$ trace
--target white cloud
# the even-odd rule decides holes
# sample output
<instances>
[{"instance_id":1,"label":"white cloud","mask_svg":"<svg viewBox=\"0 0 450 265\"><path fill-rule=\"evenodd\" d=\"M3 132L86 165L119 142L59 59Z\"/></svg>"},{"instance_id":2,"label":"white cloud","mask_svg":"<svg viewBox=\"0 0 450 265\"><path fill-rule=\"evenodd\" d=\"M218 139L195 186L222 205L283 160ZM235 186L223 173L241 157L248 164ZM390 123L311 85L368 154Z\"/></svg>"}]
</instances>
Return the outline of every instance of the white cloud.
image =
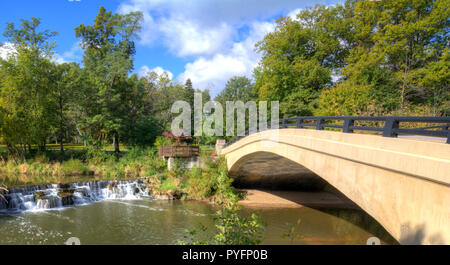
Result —
<instances>
[{"instance_id":1,"label":"white cloud","mask_svg":"<svg viewBox=\"0 0 450 265\"><path fill-rule=\"evenodd\" d=\"M12 43L3 43L3 45L0 45L0 58L6 60L7 60L9 56L14 55L14 53L17 51ZM66 63L67 61L62 56L57 53L54 53L50 60L55 63L58 64Z\"/></svg>"},{"instance_id":2,"label":"white cloud","mask_svg":"<svg viewBox=\"0 0 450 265\"><path fill-rule=\"evenodd\" d=\"M142 77L143 76L147 75L148 73L153 72L157 73L159 76L165 73L166 75L167 73L168 78L171 79L173 78L173 74L170 71L166 70L159 66L151 69L147 66L145 65L143 66L142 66L138 72L138 76Z\"/></svg>"},{"instance_id":3,"label":"white cloud","mask_svg":"<svg viewBox=\"0 0 450 265\"><path fill-rule=\"evenodd\" d=\"M189 20L194 20L199 24L206 26L210 26L216 24L220 24L224 22L231 24L243 24L251 22L256 18L263 20L270 18L281 13L285 14L293 9L300 8L307 6L312 6L318 3L323 3L328 2L323 0L280 0L276 1L272 0L229 0L223 1L201 0L192 1L180 0L129 0L118 9L122 11L139 10L149 13L153 17L167 17L168 15L175 15L172 17L183 17Z\"/></svg>"},{"instance_id":4,"label":"white cloud","mask_svg":"<svg viewBox=\"0 0 450 265\"><path fill-rule=\"evenodd\" d=\"M187 78L191 79L195 87L202 89L209 88L213 97L219 93L224 87L228 79L234 76L240 75L244 75L248 77L252 77L253 70L257 65L260 59L260 55L255 50L255 43L263 38L268 32L273 31L275 24L267 22L255 22L251 24L249 34L243 41L234 43L231 49L215 55L211 58L201 57L190 63L186 64L185 70L178 78L179 82L184 82Z\"/></svg>"},{"instance_id":5,"label":"white cloud","mask_svg":"<svg viewBox=\"0 0 450 265\"><path fill-rule=\"evenodd\" d=\"M183 72L176 79L183 83L187 78L191 78L195 87L201 89L210 88L213 98L225 85L227 80L236 75L244 75L251 78L253 71L260 59L260 55L254 51L254 45L275 27L274 20L280 15L289 16L295 19L295 15L303 8L326 2L322 0L310 0L306 1L296 0L230 0L222 1L200 0L193 1L179 0L128 0L119 6L118 11L122 13L127 13L131 11L142 11L144 15L143 29L140 35L140 44L150 46L156 43L164 45L173 54L180 57L191 57L192 61L187 63ZM247 28L249 30L248 35L242 36Z\"/></svg>"},{"instance_id":6,"label":"white cloud","mask_svg":"<svg viewBox=\"0 0 450 265\"><path fill-rule=\"evenodd\" d=\"M1 44L0 45L0 58L4 60L7 60L9 56L13 54L15 51L15 49L12 43L7 43L9 42Z\"/></svg>"},{"instance_id":7,"label":"white cloud","mask_svg":"<svg viewBox=\"0 0 450 265\"><path fill-rule=\"evenodd\" d=\"M162 41L172 53L178 56L192 56L211 55L231 47L233 42L233 38L237 36L239 28L253 23L256 19L260 20L271 19L275 16L309 5L325 1L317 0L302 1L294 0L281 0L277 1L269 0L234 0L220 1L202 0L192 1L170 0L129 0L119 6L119 12L126 13L133 11L142 11L144 15L143 29L140 35L142 45L150 45L157 41Z\"/></svg>"},{"instance_id":8,"label":"white cloud","mask_svg":"<svg viewBox=\"0 0 450 265\"><path fill-rule=\"evenodd\" d=\"M80 45L81 43L81 41L74 43L70 49L62 54L61 57L68 61L77 61L77 62L82 60L83 52L83 50Z\"/></svg>"},{"instance_id":9,"label":"white cloud","mask_svg":"<svg viewBox=\"0 0 450 265\"><path fill-rule=\"evenodd\" d=\"M163 19L159 28L164 36L166 46L167 46L172 53L179 56L200 55L210 55L215 53L232 43L232 38L233 30L230 25L223 23L215 27L204 27L192 21L176 18Z\"/></svg>"},{"instance_id":10,"label":"white cloud","mask_svg":"<svg viewBox=\"0 0 450 265\"><path fill-rule=\"evenodd\" d=\"M80 42L75 42L69 50L61 54L57 53L54 53L51 59L54 63L59 64L67 63L72 62L79 62L82 60L83 50L80 45Z\"/></svg>"},{"instance_id":11,"label":"white cloud","mask_svg":"<svg viewBox=\"0 0 450 265\"><path fill-rule=\"evenodd\" d=\"M57 53L54 53L52 57L51 56L51 61L54 62L54 63L59 65L60 64L67 63L69 62L65 60L62 56Z\"/></svg>"},{"instance_id":12,"label":"white cloud","mask_svg":"<svg viewBox=\"0 0 450 265\"><path fill-rule=\"evenodd\" d=\"M293 10L287 14L287 17L289 17L293 20L298 20L297 18L297 14L299 14L299 13L302 9L303 8L298 8Z\"/></svg>"}]
</instances>

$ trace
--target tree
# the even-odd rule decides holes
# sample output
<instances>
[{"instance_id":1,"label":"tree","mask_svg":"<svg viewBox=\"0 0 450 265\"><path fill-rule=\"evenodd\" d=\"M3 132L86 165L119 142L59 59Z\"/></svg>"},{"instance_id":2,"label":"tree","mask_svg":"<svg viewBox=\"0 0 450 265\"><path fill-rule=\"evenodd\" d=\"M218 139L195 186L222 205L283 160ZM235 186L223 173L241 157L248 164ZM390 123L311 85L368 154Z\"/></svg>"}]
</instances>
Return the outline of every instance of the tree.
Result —
<instances>
[{"instance_id":1,"label":"tree","mask_svg":"<svg viewBox=\"0 0 450 265\"><path fill-rule=\"evenodd\" d=\"M448 38L447 33L450 23L448 19L450 12L448 8L449 1L433 1L403 0L401 1L386 1L380 13L377 32L374 34L375 44L372 51L384 56L383 65L389 67L395 74L401 89L401 107L403 108L406 102L408 93L412 92L414 85L411 81L411 75L415 70L426 66L433 57L435 48L441 48L439 44L446 38Z\"/></svg>"},{"instance_id":2,"label":"tree","mask_svg":"<svg viewBox=\"0 0 450 265\"><path fill-rule=\"evenodd\" d=\"M448 37L450 9L448 0L411 0L357 1L347 0L344 5L328 6L319 6L300 11L295 20L288 18L279 18L275 31L266 35L264 39L257 44L257 48L262 54L262 59L255 71L256 86L260 100L279 100L282 115L287 116L335 113L383 115L415 112L420 109L433 109L436 115L445 115L448 104L448 76L444 74L446 67L445 55L450 47ZM339 111L326 102L342 102L339 104L353 104L355 98L360 96L367 102L360 102L360 98L357 105L339 106Z\"/></svg>"},{"instance_id":3,"label":"tree","mask_svg":"<svg viewBox=\"0 0 450 265\"><path fill-rule=\"evenodd\" d=\"M332 85L332 74L339 73L340 69L345 63L345 58L348 54L350 43L348 33L351 27L348 18L349 14L348 9L339 5L335 7L319 6L300 11L296 21L288 17L277 20L275 31L267 34L261 42L257 43L257 50L262 53L262 58L258 66L255 70L255 84L260 100L279 100L281 104L281 114L285 115L311 114L315 106L315 102L321 90Z\"/></svg>"},{"instance_id":4,"label":"tree","mask_svg":"<svg viewBox=\"0 0 450 265\"><path fill-rule=\"evenodd\" d=\"M152 116L158 123L160 125L161 131L170 129L171 122L174 116L171 112L171 107L175 101L185 99L179 95L184 95L185 90L184 86L173 82L166 73L159 75L155 72L151 72L140 79L140 81L144 88L144 114Z\"/></svg>"},{"instance_id":5,"label":"tree","mask_svg":"<svg viewBox=\"0 0 450 265\"><path fill-rule=\"evenodd\" d=\"M236 76L229 79L226 84L225 88L216 96L215 101L220 102L224 107L227 101L235 101L240 100L244 102L250 101L252 100L256 100L258 96L254 85L250 79L244 76Z\"/></svg>"},{"instance_id":6,"label":"tree","mask_svg":"<svg viewBox=\"0 0 450 265\"><path fill-rule=\"evenodd\" d=\"M30 149L32 144L37 144L41 150L45 149L47 137L55 127L55 115L56 103L54 89L55 77L53 63L50 61L54 44L48 41L57 33L46 31L39 32L40 19L33 17L31 21L23 20L18 30L13 23L7 23L6 29L3 34L14 47L14 52L8 59L0 61L0 74L1 78L0 91L0 101L1 119L0 133L6 143L10 152L19 156L24 160L27 145ZM22 145L22 149L16 147Z\"/></svg>"},{"instance_id":7,"label":"tree","mask_svg":"<svg viewBox=\"0 0 450 265\"><path fill-rule=\"evenodd\" d=\"M85 54L83 60L85 67L88 71L89 77L95 84L97 88L95 103L97 111L88 122L95 130L94 136L96 145L101 144L106 135L113 135L114 143L115 152L120 152L119 145L119 132L121 128L124 113L120 103L125 89L126 83L127 73L131 71L133 67L133 56L135 53L135 47L134 40L141 27L141 22L143 16L141 12L133 12L124 15L108 13L103 6L101 7L93 25L86 26L82 24L75 29L76 37L82 37L82 45L85 50Z\"/></svg>"},{"instance_id":8,"label":"tree","mask_svg":"<svg viewBox=\"0 0 450 265\"><path fill-rule=\"evenodd\" d=\"M443 52L441 56L438 61L433 62L429 63L426 67L422 69L417 73L418 77L417 83L421 86L425 88L426 93L431 95L430 103L433 107L433 114L436 115L439 113L444 116L449 116L450 114L450 49L446 48Z\"/></svg>"},{"instance_id":9,"label":"tree","mask_svg":"<svg viewBox=\"0 0 450 265\"><path fill-rule=\"evenodd\" d=\"M73 92L80 89L79 78L79 66L74 63L63 63L65 64L55 65L55 88L54 92L55 94L57 107L56 111L58 115L58 124L59 130L58 140L60 144L60 149L61 153L64 153L64 140L65 128L66 128L68 119L67 114L71 101L73 101L75 97Z\"/></svg>"},{"instance_id":10,"label":"tree","mask_svg":"<svg viewBox=\"0 0 450 265\"><path fill-rule=\"evenodd\" d=\"M215 101L221 104L224 110L226 109L226 102L229 101L234 102L243 100L244 104L250 101L257 101L258 97L255 87L254 83L248 78L244 76L234 76L228 80L226 84L224 89L215 97ZM234 118L235 130L237 126L237 114L234 114ZM246 125L246 129L248 129L248 122L249 118L246 114L245 121ZM226 117L227 113L224 112L224 116L223 120L226 121Z\"/></svg>"},{"instance_id":11,"label":"tree","mask_svg":"<svg viewBox=\"0 0 450 265\"><path fill-rule=\"evenodd\" d=\"M191 79L188 78L186 81L184 88L185 88L184 95L184 100L188 102L190 105L193 110L194 104L194 95L195 91L193 87L193 85Z\"/></svg>"}]
</instances>

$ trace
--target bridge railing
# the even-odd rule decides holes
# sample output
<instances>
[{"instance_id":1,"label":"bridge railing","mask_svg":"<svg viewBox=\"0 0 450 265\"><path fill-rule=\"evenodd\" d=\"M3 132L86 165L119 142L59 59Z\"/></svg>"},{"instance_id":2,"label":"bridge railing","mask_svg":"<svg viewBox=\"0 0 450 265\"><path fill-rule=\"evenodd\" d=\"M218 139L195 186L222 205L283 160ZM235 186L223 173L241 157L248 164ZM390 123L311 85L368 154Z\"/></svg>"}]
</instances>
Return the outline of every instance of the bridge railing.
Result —
<instances>
[{"instance_id":1,"label":"bridge railing","mask_svg":"<svg viewBox=\"0 0 450 265\"><path fill-rule=\"evenodd\" d=\"M405 116L346 116L302 116L298 117L287 118L278 120L279 129L288 128L310 128L318 130L324 130L328 128L342 131L344 133L354 133L354 131L380 132L383 137L396 137L399 135L411 135L426 136L446 138L446 143L450 145L450 117L427 117ZM244 137L251 134L256 133L256 131L250 132L247 131L245 136L239 136L225 145L228 146L234 143ZM373 126L365 126L358 123L365 123L363 122L384 123L383 127ZM424 124L432 124L432 126L417 126L417 123ZM400 126L404 123L411 123L407 128ZM340 122L343 124L330 124L330 122ZM443 124L441 125L434 125L436 124Z\"/></svg>"}]
</instances>

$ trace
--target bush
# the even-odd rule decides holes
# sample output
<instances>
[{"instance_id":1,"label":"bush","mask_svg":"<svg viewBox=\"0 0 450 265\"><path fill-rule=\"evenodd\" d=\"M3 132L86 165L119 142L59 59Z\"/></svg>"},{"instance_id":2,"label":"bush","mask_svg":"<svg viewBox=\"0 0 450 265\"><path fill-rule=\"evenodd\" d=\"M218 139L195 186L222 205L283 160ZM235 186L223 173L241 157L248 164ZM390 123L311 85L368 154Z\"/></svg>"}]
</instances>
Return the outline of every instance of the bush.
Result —
<instances>
[{"instance_id":1,"label":"bush","mask_svg":"<svg viewBox=\"0 0 450 265\"><path fill-rule=\"evenodd\" d=\"M226 163L224 157L220 157L214 161L213 159L204 157L205 161L205 167L201 168L195 167L188 171L186 179L185 178L184 192L187 193L189 198L196 199L203 199L213 197L213 200L217 202L224 202L236 199L236 194L233 187L231 185L233 179L228 177Z\"/></svg>"},{"instance_id":2,"label":"bush","mask_svg":"<svg viewBox=\"0 0 450 265\"><path fill-rule=\"evenodd\" d=\"M82 175L87 173L89 171L88 170L87 166L83 164L83 162L77 159L71 159L67 161L62 162L61 168L62 172L66 175Z\"/></svg>"},{"instance_id":3,"label":"bush","mask_svg":"<svg viewBox=\"0 0 450 265\"><path fill-rule=\"evenodd\" d=\"M136 124L128 134L130 137L129 141L128 141L130 145L135 146L150 146L154 144L157 135L161 134L161 129L157 121L153 117L145 115L138 119Z\"/></svg>"},{"instance_id":4,"label":"bush","mask_svg":"<svg viewBox=\"0 0 450 265\"><path fill-rule=\"evenodd\" d=\"M358 113L365 113L369 111L370 105L374 103L374 99L370 95L370 90L369 86L365 86L353 85L348 82L344 82L330 89L324 89L319 98L318 104L319 108L316 112L317 115L330 116L348 116L355 115Z\"/></svg>"},{"instance_id":5,"label":"bush","mask_svg":"<svg viewBox=\"0 0 450 265\"><path fill-rule=\"evenodd\" d=\"M86 156L88 161L91 163L96 164L100 164L108 159L111 155L101 149L93 147L90 147L87 152Z\"/></svg>"},{"instance_id":6,"label":"bush","mask_svg":"<svg viewBox=\"0 0 450 265\"><path fill-rule=\"evenodd\" d=\"M175 143L175 140L171 138L166 138L163 136L159 136L157 137L156 138L155 143L154 145L158 147L159 146L166 146L171 145Z\"/></svg>"},{"instance_id":7,"label":"bush","mask_svg":"<svg viewBox=\"0 0 450 265\"><path fill-rule=\"evenodd\" d=\"M205 238L205 235L200 235L197 230L186 230L187 234L184 238L187 241L180 241L177 243L184 245L188 244L197 245L256 245L261 243L263 237L264 227L265 225L257 214L253 214L249 217L245 217L238 214L241 207L237 206L237 201L230 202L232 203L223 204L221 209L217 213L218 216L214 218L216 224L217 232L213 235L208 237L213 239L211 240L203 240L199 237ZM199 230L203 233L208 233L207 228L201 225Z\"/></svg>"}]
</instances>

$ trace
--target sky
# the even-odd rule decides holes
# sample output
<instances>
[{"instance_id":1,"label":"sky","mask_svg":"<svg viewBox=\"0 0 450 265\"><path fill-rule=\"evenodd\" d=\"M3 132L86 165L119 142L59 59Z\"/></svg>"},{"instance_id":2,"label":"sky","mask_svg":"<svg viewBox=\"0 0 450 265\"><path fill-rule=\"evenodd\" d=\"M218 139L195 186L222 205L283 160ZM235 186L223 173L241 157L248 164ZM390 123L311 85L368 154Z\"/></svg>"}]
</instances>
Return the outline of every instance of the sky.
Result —
<instances>
[{"instance_id":1,"label":"sky","mask_svg":"<svg viewBox=\"0 0 450 265\"><path fill-rule=\"evenodd\" d=\"M264 38L266 34L274 30L276 19L282 16L294 16L301 9L318 4L335 5L340 0L311 0L307 1L297 0L38 0L16 0L14 1L3 1L0 11L0 29L2 33L7 22L19 24L21 19L41 18L41 30L48 29L59 33L55 38L56 44L54 60L59 63L66 62L82 62L83 51L79 45L80 39L76 39L74 28L81 24L92 24L101 5L110 11L124 14L133 11L141 11L144 15L143 28L136 43L136 52L133 72L143 76L147 71L165 72L175 81L182 83L188 78L192 80L194 87L203 90L209 88L212 97L216 96L225 86L227 80L234 76L246 76L252 79L253 71L262 56L255 51L255 44ZM5 45L0 51L0 56L5 56ZM0 44L8 41L0 35Z\"/></svg>"}]
</instances>

